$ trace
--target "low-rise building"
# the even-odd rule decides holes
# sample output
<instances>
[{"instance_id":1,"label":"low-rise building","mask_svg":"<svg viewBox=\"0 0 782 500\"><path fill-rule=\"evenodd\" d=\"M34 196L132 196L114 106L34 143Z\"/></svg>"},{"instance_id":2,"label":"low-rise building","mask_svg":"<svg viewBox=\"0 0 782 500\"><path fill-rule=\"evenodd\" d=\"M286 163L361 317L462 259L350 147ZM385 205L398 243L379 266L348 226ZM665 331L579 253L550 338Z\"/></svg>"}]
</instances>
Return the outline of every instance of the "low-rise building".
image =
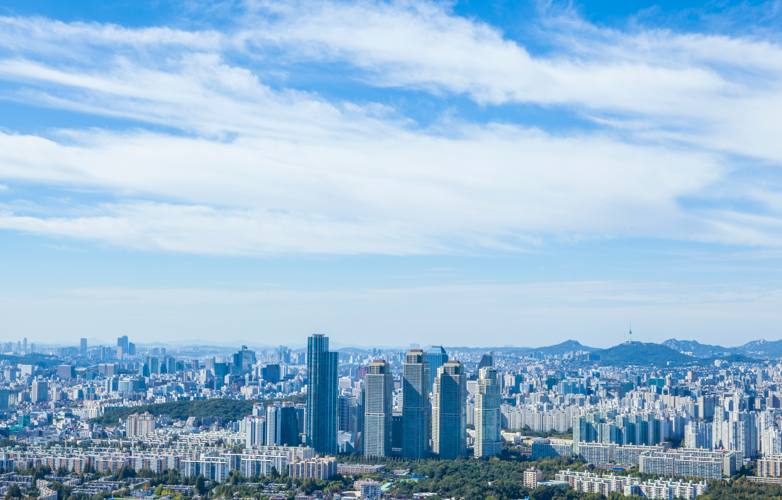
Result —
<instances>
[{"instance_id":1,"label":"low-rise building","mask_svg":"<svg viewBox=\"0 0 782 500\"><path fill-rule=\"evenodd\" d=\"M356 481L354 484L354 488L359 491L362 499L375 500L381 498L381 483L370 479L368 480Z\"/></svg>"},{"instance_id":2,"label":"low-rise building","mask_svg":"<svg viewBox=\"0 0 782 500\"><path fill-rule=\"evenodd\" d=\"M642 483L624 486L624 496L637 495L652 499L663 499L670 500L675 498L692 499L705 493L708 489L708 484L704 481L696 483L692 481L686 482L682 481L664 480L657 480L647 481Z\"/></svg>"},{"instance_id":3,"label":"low-rise building","mask_svg":"<svg viewBox=\"0 0 782 500\"><path fill-rule=\"evenodd\" d=\"M524 471L523 476L523 482L524 486L533 489L537 488L539 482L542 481L542 471L533 467Z\"/></svg>"},{"instance_id":4,"label":"low-rise building","mask_svg":"<svg viewBox=\"0 0 782 500\"><path fill-rule=\"evenodd\" d=\"M575 490L590 493L597 493L606 496L613 492L623 492L626 486L640 483L640 479L630 476L617 476L612 474L603 476L589 472L580 472L568 470L564 471L560 471L556 476L556 480L566 482Z\"/></svg>"},{"instance_id":5,"label":"low-rise building","mask_svg":"<svg viewBox=\"0 0 782 500\"><path fill-rule=\"evenodd\" d=\"M376 465L358 464L338 464L337 471L340 474L352 475L357 474L368 474L381 473L386 470L386 466L381 464Z\"/></svg>"}]
</instances>

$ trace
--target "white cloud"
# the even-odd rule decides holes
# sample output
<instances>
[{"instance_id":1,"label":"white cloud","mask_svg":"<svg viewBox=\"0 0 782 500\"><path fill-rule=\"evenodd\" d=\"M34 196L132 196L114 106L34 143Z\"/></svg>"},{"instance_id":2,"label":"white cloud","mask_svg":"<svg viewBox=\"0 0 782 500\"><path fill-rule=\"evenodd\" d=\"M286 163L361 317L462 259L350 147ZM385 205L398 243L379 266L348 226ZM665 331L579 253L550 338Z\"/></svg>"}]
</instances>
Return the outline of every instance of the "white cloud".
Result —
<instances>
[{"instance_id":1,"label":"white cloud","mask_svg":"<svg viewBox=\"0 0 782 500\"><path fill-rule=\"evenodd\" d=\"M432 3L263 3L273 19L246 18L246 25L227 33L178 31L165 28L134 29L94 24L67 24L39 19L0 18L1 79L18 84L19 90L4 89L4 97L31 104L131 119L184 131L186 136L146 131L58 130L43 137L0 132L0 180L108 192L115 201L67 208L46 205L43 214L7 204L0 216L0 227L139 249L234 255L258 255L292 252L416 254L487 248L517 248L551 237L577 238L626 236L774 246L782 245L775 188L753 189L757 179L748 179L745 194L769 208L769 213L742 213L719 207L719 201L732 195L730 175L740 168L720 151L746 152L772 161L782 155L774 136L782 50L768 43L656 32L627 35L586 26L548 28L563 38L567 53L537 58L490 26L459 17ZM530 127L445 120L423 130L387 106L328 101L318 95L289 89L274 90L260 80L256 66L231 63L231 52L243 44L258 52L275 43L283 58L344 60L374 73L375 83L465 93L486 104L518 101L571 106L604 119L605 130L552 134ZM680 200L708 196L715 208L688 208Z\"/></svg>"},{"instance_id":2,"label":"white cloud","mask_svg":"<svg viewBox=\"0 0 782 500\"><path fill-rule=\"evenodd\" d=\"M285 132L283 122L274 137L243 137L230 142L152 134L69 133L67 145L41 138L0 134L0 178L110 190L124 197L171 200L177 204L130 201L117 204L105 204L88 213L25 217L23 208L8 207L0 225L19 230L97 240L135 248L234 254L262 254L271 252L428 253L467 248L511 248L530 243L541 235L564 234L576 235L668 237L747 244L780 244L773 233L760 232L761 220L749 225L742 221L739 233L730 221L717 228L707 215L688 215L677 205L676 198L702 189L720 178L725 168L710 155L622 144L607 136L552 137L541 132L506 126L464 127L454 139L418 133L365 117L364 132L344 130L358 118L347 120L336 109L324 114L334 120L301 125L307 133ZM223 234L228 227L237 228L235 238ZM370 129L383 129L385 133L367 136Z\"/></svg>"},{"instance_id":3,"label":"white cloud","mask_svg":"<svg viewBox=\"0 0 782 500\"><path fill-rule=\"evenodd\" d=\"M711 35L679 34L665 30L641 30L631 34L599 28L567 15L545 19L538 36L554 45L553 53L537 57L490 25L454 15L445 4L404 1L381 2L372 0L348 2L302 0L297 2L255 1L262 29L248 31L245 38L263 49L269 44L287 47L289 56L301 60L345 61L368 72L368 81L378 86L419 88L465 94L481 103L499 105L510 102L574 106L595 117L611 116L616 125L636 127L641 122L649 137L689 142L695 146L782 162L782 149L775 133L777 118L782 112L782 47L764 40Z\"/></svg>"}]
</instances>

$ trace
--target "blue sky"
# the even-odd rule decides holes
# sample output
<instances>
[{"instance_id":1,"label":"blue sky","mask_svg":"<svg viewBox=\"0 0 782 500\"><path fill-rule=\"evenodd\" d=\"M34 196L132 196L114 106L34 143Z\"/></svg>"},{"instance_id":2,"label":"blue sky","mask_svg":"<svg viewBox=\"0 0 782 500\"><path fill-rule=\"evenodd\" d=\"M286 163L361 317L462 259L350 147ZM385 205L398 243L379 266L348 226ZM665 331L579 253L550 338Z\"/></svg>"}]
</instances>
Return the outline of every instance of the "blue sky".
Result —
<instances>
[{"instance_id":1,"label":"blue sky","mask_svg":"<svg viewBox=\"0 0 782 500\"><path fill-rule=\"evenodd\" d=\"M782 187L780 2L561 2L275 1L193 2L4 1L0 8L0 337L72 344L81 336L108 340L126 334L140 342L197 339L294 345L313 332L328 333L336 342L369 345L441 344L542 346L573 338L587 345L608 346L622 341L630 324L639 340L660 342L672 337L726 345L782 338Z\"/></svg>"}]
</instances>

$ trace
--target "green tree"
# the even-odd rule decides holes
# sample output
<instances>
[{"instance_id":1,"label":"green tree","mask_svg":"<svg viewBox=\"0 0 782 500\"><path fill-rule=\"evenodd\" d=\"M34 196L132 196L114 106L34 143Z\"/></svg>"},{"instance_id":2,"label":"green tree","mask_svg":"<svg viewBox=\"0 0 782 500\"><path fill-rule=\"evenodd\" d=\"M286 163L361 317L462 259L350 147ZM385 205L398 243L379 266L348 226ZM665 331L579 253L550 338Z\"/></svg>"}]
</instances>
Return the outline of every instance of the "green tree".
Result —
<instances>
[{"instance_id":1,"label":"green tree","mask_svg":"<svg viewBox=\"0 0 782 500\"><path fill-rule=\"evenodd\" d=\"M199 495L203 496L206 492L205 482L204 479L203 475L199 475L196 480L195 486L195 490Z\"/></svg>"},{"instance_id":2,"label":"green tree","mask_svg":"<svg viewBox=\"0 0 782 500\"><path fill-rule=\"evenodd\" d=\"M5 500L8 500L14 498L22 498L22 493L20 488L16 485L11 485L13 486L10 486L5 496Z\"/></svg>"}]
</instances>

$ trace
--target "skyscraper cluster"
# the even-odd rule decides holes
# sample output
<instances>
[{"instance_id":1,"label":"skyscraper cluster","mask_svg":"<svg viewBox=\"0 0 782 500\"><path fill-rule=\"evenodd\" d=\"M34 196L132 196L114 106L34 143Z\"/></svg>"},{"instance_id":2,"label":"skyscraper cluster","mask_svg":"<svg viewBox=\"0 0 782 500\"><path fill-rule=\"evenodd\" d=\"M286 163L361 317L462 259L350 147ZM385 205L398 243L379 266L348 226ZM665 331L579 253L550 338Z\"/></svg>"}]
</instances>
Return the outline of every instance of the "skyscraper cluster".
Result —
<instances>
[{"instance_id":1,"label":"skyscraper cluster","mask_svg":"<svg viewBox=\"0 0 782 500\"><path fill-rule=\"evenodd\" d=\"M446 459L453 459L467 454L468 431L467 406L467 375L460 361L449 361L446 351L438 345L426 353L414 345L404 357L396 412L394 408L394 381L391 365L384 360L375 360L368 364L364 377L362 397L363 411L359 426L361 448L364 455L379 457L397 455L413 460L436 456ZM340 395L337 373L338 353L329 351L328 338L318 334L308 338L307 363L307 444L320 453L334 453L338 447L338 431L349 417L349 401ZM482 360L478 378L475 408L475 442L474 453L476 457L488 457L500 454L502 447L501 431L500 386L493 363L493 356L489 355Z\"/></svg>"}]
</instances>

